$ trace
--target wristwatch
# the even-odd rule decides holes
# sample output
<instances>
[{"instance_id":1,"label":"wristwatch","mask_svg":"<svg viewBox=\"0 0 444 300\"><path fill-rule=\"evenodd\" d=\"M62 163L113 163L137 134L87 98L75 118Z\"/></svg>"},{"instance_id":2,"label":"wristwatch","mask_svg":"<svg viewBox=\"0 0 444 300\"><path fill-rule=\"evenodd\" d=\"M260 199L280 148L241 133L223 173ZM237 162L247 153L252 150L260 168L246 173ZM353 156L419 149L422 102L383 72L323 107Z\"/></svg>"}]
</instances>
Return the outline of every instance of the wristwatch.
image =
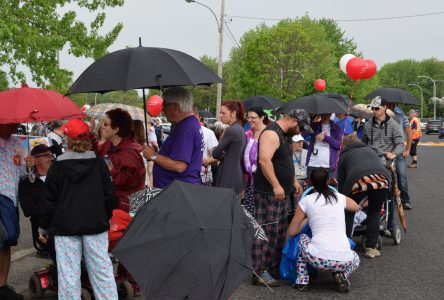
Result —
<instances>
[{"instance_id":1,"label":"wristwatch","mask_svg":"<svg viewBox=\"0 0 444 300\"><path fill-rule=\"evenodd\" d=\"M152 161L156 161L157 159L157 154L155 154L151 156L150 159Z\"/></svg>"}]
</instances>

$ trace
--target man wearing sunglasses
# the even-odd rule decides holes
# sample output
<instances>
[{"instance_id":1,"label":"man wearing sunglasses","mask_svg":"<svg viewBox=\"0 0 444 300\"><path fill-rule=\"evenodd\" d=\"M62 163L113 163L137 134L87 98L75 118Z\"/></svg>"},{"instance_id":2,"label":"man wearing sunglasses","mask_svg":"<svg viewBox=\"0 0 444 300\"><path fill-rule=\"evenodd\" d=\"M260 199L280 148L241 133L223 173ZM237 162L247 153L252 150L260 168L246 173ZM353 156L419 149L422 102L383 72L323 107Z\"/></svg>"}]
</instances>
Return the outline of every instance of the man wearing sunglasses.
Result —
<instances>
[{"instance_id":1,"label":"man wearing sunglasses","mask_svg":"<svg viewBox=\"0 0 444 300\"><path fill-rule=\"evenodd\" d=\"M32 149L30 154L32 158L27 164L29 167L34 169L34 176L35 180L31 180L27 177L24 177L19 181L18 194L21 206L25 216L30 218L32 233L33 244L37 252L38 257L48 257L47 244L41 243L38 239L39 218L42 213L44 185L45 178L54 158L53 154L48 146L41 144L36 146Z\"/></svg>"},{"instance_id":2,"label":"man wearing sunglasses","mask_svg":"<svg viewBox=\"0 0 444 300\"><path fill-rule=\"evenodd\" d=\"M402 133L399 124L393 119L386 114L387 106L387 101L378 95L371 102L370 107L374 114L372 119L365 123L362 141L370 146L377 154L384 165L388 165L396 159L396 157L402 154L405 147ZM394 201L391 201L389 209L390 211L387 227L390 232L393 229Z\"/></svg>"}]
</instances>

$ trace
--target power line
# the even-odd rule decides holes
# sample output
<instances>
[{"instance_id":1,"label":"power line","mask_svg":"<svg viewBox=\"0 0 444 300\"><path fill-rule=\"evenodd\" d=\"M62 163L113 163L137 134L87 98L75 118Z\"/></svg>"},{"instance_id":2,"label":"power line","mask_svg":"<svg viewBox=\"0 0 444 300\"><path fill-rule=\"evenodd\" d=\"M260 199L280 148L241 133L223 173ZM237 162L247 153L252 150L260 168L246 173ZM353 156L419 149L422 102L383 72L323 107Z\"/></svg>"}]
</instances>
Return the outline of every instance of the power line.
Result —
<instances>
[{"instance_id":1,"label":"power line","mask_svg":"<svg viewBox=\"0 0 444 300\"><path fill-rule=\"evenodd\" d=\"M227 22L224 20L224 22L229 33L235 42L238 48L239 47L240 49L240 46L238 42L237 41L237 40L231 31L229 27Z\"/></svg>"},{"instance_id":2,"label":"power line","mask_svg":"<svg viewBox=\"0 0 444 300\"><path fill-rule=\"evenodd\" d=\"M370 18L348 19L333 19L334 21L341 22L354 22L375 21L387 20L402 19L431 16L444 14L444 11L438 11L440 12L435 12L419 14L410 15L398 16L384 17L374 18ZM260 17L244 16L236 16L232 15L234 16L228 16L229 18L248 19L254 20L271 21L280 21L289 18L264 18Z\"/></svg>"}]
</instances>

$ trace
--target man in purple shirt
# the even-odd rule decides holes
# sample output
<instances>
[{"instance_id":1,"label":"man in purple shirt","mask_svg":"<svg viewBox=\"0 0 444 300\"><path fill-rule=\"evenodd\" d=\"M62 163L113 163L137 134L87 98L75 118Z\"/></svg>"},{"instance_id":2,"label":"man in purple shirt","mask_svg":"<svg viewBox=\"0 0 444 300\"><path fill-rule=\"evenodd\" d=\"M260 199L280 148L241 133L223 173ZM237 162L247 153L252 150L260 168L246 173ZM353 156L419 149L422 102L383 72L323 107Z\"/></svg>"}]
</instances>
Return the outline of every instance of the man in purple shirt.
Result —
<instances>
[{"instance_id":1,"label":"man in purple shirt","mask_svg":"<svg viewBox=\"0 0 444 300\"><path fill-rule=\"evenodd\" d=\"M162 148L157 154L152 146L146 146L142 154L146 159L154 162L153 173L153 186L159 188L165 188L176 180L197 184L201 183L200 173L201 169L204 146L204 139L200 124L194 116L192 95L188 90L182 87L173 87L166 90L163 94L163 111L169 122L173 123L173 128L165 142L163 143Z\"/></svg>"}]
</instances>

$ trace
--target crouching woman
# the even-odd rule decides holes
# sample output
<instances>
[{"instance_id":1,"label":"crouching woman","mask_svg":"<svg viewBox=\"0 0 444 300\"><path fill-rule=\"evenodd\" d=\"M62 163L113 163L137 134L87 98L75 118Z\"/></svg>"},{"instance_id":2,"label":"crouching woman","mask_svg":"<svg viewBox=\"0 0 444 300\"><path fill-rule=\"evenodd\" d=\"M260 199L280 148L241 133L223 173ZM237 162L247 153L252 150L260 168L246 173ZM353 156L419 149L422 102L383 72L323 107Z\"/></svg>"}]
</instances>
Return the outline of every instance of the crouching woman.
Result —
<instances>
[{"instance_id":1,"label":"crouching woman","mask_svg":"<svg viewBox=\"0 0 444 300\"><path fill-rule=\"evenodd\" d=\"M42 241L47 242L48 230L54 235L58 274L58 299L70 299L77 300L81 298L81 261L83 256L94 293L95 299L118 299L117 291L111 262L107 252L109 223L116 201L108 167L102 158L96 156L94 152L90 151L91 145L89 138L89 127L84 121L77 119L72 119L65 126L65 134L68 138L68 151L56 159L49 169L45 183L44 208L43 215L40 220L39 237Z\"/></svg>"},{"instance_id":2,"label":"crouching woman","mask_svg":"<svg viewBox=\"0 0 444 300\"><path fill-rule=\"evenodd\" d=\"M288 237L297 235L303 227L306 217L312 233L312 239L303 233L299 240L299 250L297 262L297 275L294 287L301 291L308 291L309 275L308 277L307 264L318 270L334 272L333 276L338 286L340 292L348 292L350 289L350 284L348 280L349 275L359 266L359 256L350 248L350 244L346 235L344 210L356 211L360 208L353 200L341 194L330 189L328 185L329 176L328 171L324 168L315 168L310 175L310 181L314 188L314 193L304 197L299 202L287 233Z\"/></svg>"}]
</instances>

